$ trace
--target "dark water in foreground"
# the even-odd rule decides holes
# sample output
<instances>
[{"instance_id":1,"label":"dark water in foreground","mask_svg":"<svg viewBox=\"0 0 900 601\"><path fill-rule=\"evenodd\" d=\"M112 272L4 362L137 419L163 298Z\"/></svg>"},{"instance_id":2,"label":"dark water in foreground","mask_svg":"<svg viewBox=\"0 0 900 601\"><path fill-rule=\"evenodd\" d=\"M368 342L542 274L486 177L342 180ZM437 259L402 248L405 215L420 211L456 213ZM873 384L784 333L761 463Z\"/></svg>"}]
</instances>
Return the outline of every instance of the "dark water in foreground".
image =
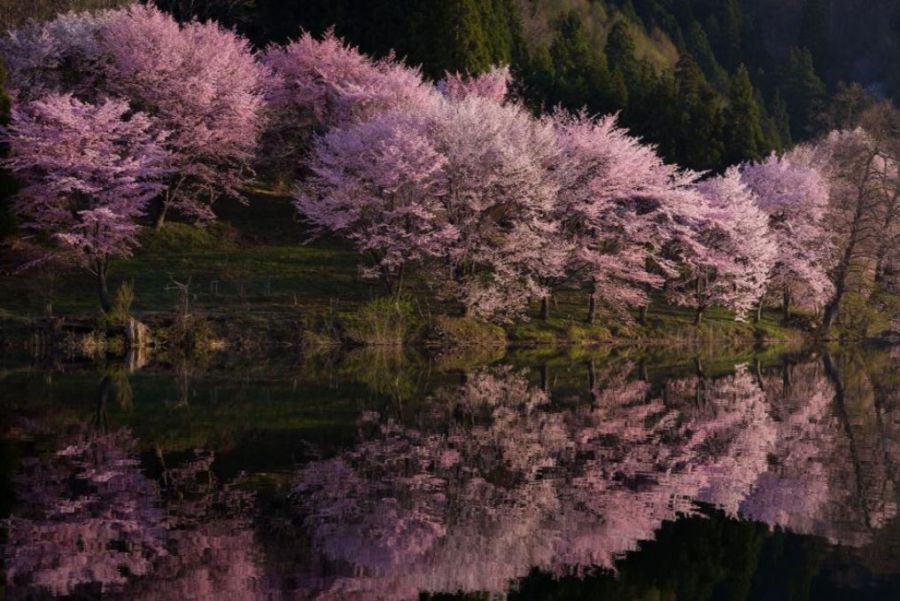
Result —
<instances>
[{"instance_id":1,"label":"dark water in foreground","mask_svg":"<svg viewBox=\"0 0 900 601\"><path fill-rule=\"evenodd\" d=\"M8 361L0 372L3 444L0 453L0 511L6 519L2 550L8 599L415 599L419 598L665 600L900 599L900 353L886 349L858 349L798 356L709 353L703 356L657 354L638 361L623 357L522 355L484 364L465 356L424 359L377 353L311 359L133 366L59 363L41 367Z\"/></svg>"}]
</instances>

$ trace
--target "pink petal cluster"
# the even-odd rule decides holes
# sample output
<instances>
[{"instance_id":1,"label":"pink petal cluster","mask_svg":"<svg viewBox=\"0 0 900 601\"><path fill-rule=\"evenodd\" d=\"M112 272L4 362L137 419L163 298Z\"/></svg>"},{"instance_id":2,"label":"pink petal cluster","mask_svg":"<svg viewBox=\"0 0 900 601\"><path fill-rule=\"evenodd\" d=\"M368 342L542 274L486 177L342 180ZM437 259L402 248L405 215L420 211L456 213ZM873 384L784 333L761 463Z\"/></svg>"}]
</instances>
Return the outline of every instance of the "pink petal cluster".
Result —
<instances>
[{"instance_id":1,"label":"pink petal cluster","mask_svg":"<svg viewBox=\"0 0 900 601\"><path fill-rule=\"evenodd\" d=\"M16 202L17 210L26 219L24 226L56 237L76 252L86 266L93 271L104 271L110 257L128 256L137 244L138 219L144 215L148 202L164 188L163 179L169 172L169 154L164 148L165 134L154 131L149 117L142 113L132 113L126 101L107 99L95 105L83 102L70 95L52 95L14 107L8 136L13 156L5 163L23 183Z\"/></svg>"},{"instance_id":2,"label":"pink petal cluster","mask_svg":"<svg viewBox=\"0 0 900 601\"><path fill-rule=\"evenodd\" d=\"M444 96L453 100L460 100L469 96L476 96L502 103L507 99L512 81L512 77L508 66L495 66L486 72L473 77L465 77L459 73L447 73L444 79L437 83L437 88Z\"/></svg>"}]
</instances>

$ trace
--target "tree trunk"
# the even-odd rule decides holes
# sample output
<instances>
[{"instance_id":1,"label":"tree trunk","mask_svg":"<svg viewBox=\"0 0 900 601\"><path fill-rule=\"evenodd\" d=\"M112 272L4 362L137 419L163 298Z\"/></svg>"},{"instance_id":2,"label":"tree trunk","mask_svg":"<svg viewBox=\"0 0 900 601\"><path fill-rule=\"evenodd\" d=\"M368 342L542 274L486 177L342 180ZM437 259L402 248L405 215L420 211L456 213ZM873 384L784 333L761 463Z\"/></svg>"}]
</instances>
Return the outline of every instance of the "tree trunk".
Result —
<instances>
[{"instance_id":1,"label":"tree trunk","mask_svg":"<svg viewBox=\"0 0 900 601\"><path fill-rule=\"evenodd\" d=\"M402 290L403 281L404 273L404 265L400 265L395 288L394 293L394 297L395 305L399 307L399 303Z\"/></svg>"},{"instance_id":2,"label":"tree trunk","mask_svg":"<svg viewBox=\"0 0 900 601\"><path fill-rule=\"evenodd\" d=\"M646 305L640 306L639 319L640 324L645 325L647 324L648 310L648 306Z\"/></svg>"},{"instance_id":3,"label":"tree trunk","mask_svg":"<svg viewBox=\"0 0 900 601\"><path fill-rule=\"evenodd\" d=\"M786 396L789 393L792 387L792 376L790 363L786 357L783 361L782 372L782 376L783 392Z\"/></svg>"},{"instance_id":4,"label":"tree trunk","mask_svg":"<svg viewBox=\"0 0 900 601\"><path fill-rule=\"evenodd\" d=\"M703 313L705 308L703 298L703 281L701 276L697 276L696 289L697 311L695 316L694 325L699 326L702 322Z\"/></svg>"},{"instance_id":5,"label":"tree trunk","mask_svg":"<svg viewBox=\"0 0 900 601\"><path fill-rule=\"evenodd\" d=\"M104 313L109 314L112 308L108 287L107 278L107 268L103 263L97 265L96 273L98 292L101 307Z\"/></svg>"},{"instance_id":6,"label":"tree trunk","mask_svg":"<svg viewBox=\"0 0 900 601\"><path fill-rule=\"evenodd\" d=\"M550 297L546 296L541 299L540 318L543 320L547 320L549 317L549 305Z\"/></svg>"},{"instance_id":7,"label":"tree trunk","mask_svg":"<svg viewBox=\"0 0 900 601\"><path fill-rule=\"evenodd\" d=\"M589 302L587 319L587 323L591 325L595 324L596 314L596 296L594 292L592 292L589 298Z\"/></svg>"},{"instance_id":8,"label":"tree trunk","mask_svg":"<svg viewBox=\"0 0 900 601\"><path fill-rule=\"evenodd\" d=\"M549 366L547 364L543 364L540 369L541 385L541 390L545 392L545 393L549 392L550 386Z\"/></svg>"},{"instance_id":9,"label":"tree trunk","mask_svg":"<svg viewBox=\"0 0 900 601\"><path fill-rule=\"evenodd\" d=\"M757 305L755 315L755 322L758 323L760 322L762 318L762 314L763 306L762 300L760 300Z\"/></svg>"},{"instance_id":10,"label":"tree trunk","mask_svg":"<svg viewBox=\"0 0 900 601\"><path fill-rule=\"evenodd\" d=\"M844 294L843 282L839 282L839 286L835 289L835 295L825 308L822 325L822 332L827 333L833 326L839 314Z\"/></svg>"},{"instance_id":11,"label":"tree trunk","mask_svg":"<svg viewBox=\"0 0 900 601\"><path fill-rule=\"evenodd\" d=\"M783 295L783 318L784 322L789 322L791 317L790 309L791 303L791 295L788 290L784 290Z\"/></svg>"},{"instance_id":12,"label":"tree trunk","mask_svg":"<svg viewBox=\"0 0 900 601\"><path fill-rule=\"evenodd\" d=\"M162 199L159 209L154 220L154 230L159 231L162 227L164 225L167 213L169 207L169 203L167 199Z\"/></svg>"}]
</instances>

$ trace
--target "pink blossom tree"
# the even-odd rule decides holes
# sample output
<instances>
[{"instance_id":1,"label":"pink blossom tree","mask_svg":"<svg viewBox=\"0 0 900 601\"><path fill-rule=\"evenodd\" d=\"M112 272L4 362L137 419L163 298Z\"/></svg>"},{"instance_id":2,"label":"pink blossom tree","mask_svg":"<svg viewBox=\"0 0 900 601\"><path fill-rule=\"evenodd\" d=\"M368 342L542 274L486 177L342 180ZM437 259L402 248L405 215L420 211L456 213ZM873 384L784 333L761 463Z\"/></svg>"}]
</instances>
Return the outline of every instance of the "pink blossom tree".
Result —
<instances>
[{"instance_id":1,"label":"pink blossom tree","mask_svg":"<svg viewBox=\"0 0 900 601\"><path fill-rule=\"evenodd\" d=\"M436 145L446 157L447 194L443 198L450 224L459 232L455 245L447 250L445 265L450 269L449 287L442 283L441 288L452 292L470 314L480 318L506 320L522 315L530 300L543 298L549 293L543 282L562 275L572 249L562 232L557 215L559 184L555 171L561 159L560 149L551 122L532 118L521 106L500 104L478 96L470 96L460 101L445 101L435 115L432 130Z\"/></svg>"},{"instance_id":2,"label":"pink blossom tree","mask_svg":"<svg viewBox=\"0 0 900 601\"><path fill-rule=\"evenodd\" d=\"M591 287L588 321L593 322L599 302L628 319L628 309L646 307L650 301L648 290L659 288L676 273L676 264L664 252L669 244L676 242L687 248L696 246L693 236L693 227L703 216L703 201L689 189L696 175L664 163L652 147L644 144L617 126L614 115L595 121L583 114L573 115L558 111L555 116L557 132L565 155L560 169L561 191L560 215L575 242L574 265Z\"/></svg>"},{"instance_id":3,"label":"pink blossom tree","mask_svg":"<svg viewBox=\"0 0 900 601\"><path fill-rule=\"evenodd\" d=\"M83 103L70 95L52 95L15 108L12 114L12 122L6 137L13 151L6 164L23 183L16 202L16 210L23 218L25 227L53 237L78 256L82 264L96 278L102 309L108 312L110 308L107 280L110 260L116 257L128 257L137 244L138 220L144 215L147 203L163 189L162 179L167 175L169 155L163 150L164 135L152 133L151 121L144 113L131 113L127 103L120 100L107 100L97 105Z\"/></svg>"},{"instance_id":4,"label":"pink blossom tree","mask_svg":"<svg viewBox=\"0 0 900 601\"><path fill-rule=\"evenodd\" d=\"M384 276L387 281L396 280L404 263L434 260L438 267L430 280L440 293L460 302L474 316L491 319L508 319L524 312L530 299L543 297L547 292L541 281L563 271L570 251L555 218L558 186L553 171L560 158L554 132L547 122L534 119L521 108L474 96L458 101L443 100L416 115L390 113L372 121L326 135L318 145L310 167L313 174L310 185L300 188L297 197L298 210L317 227L340 234L374 257L375 269L366 273Z\"/></svg>"},{"instance_id":5,"label":"pink blossom tree","mask_svg":"<svg viewBox=\"0 0 900 601\"><path fill-rule=\"evenodd\" d=\"M159 228L171 208L197 220L213 219L212 205L222 194L242 198L240 188L250 175L263 122L264 92L270 82L269 71L258 62L246 40L214 23L191 22L183 25L153 6L135 5L123 9L98 13L69 13L45 24L32 24L9 34L0 43L0 51L10 66L10 86L19 100L37 99L49 93L70 93L81 100L94 102L106 96L126 98L132 109L150 114L154 130L168 132L165 142L174 168L160 197L160 206L155 218Z\"/></svg>"},{"instance_id":6,"label":"pink blossom tree","mask_svg":"<svg viewBox=\"0 0 900 601\"><path fill-rule=\"evenodd\" d=\"M459 73L447 73L444 79L437 83L437 89L446 97L457 101L469 96L474 95L501 103L507 99L512 79L509 67L505 66L494 66L489 71L473 77L465 77Z\"/></svg>"},{"instance_id":7,"label":"pink blossom tree","mask_svg":"<svg viewBox=\"0 0 900 601\"><path fill-rule=\"evenodd\" d=\"M100 32L114 13L110 11L65 13L48 22L31 22L0 37L0 53L8 70L7 87L19 103L37 99L49 94L70 92L82 99L95 97L102 88L102 65L105 55L100 39Z\"/></svg>"},{"instance_id":8,"label":"pink blossom tree","mask_svg":"<svg viewBox=\"0 0 900 601\"><path fill-rule=\"evenodd\" d=\"M167 182L155 220L157 228L161 226L169 210L174 209L197 220L213 219L212 205L221 195L242 198L241 187L251 175L258 140L263 124L264 92L269 82L267 70L258 62L247 40L213 22L178 24L172 17L152 6L134 5L112 14L102 28L100 42L108 59L103 63L106 86L110 93L130 100L133 106L151 114L158 129L170 132L165 144L172 157L174 171Z\"/></svg>"},{"instance_id":9,"label":"pink blossom tree","mask_svg":"<svg viewBox=\"0 0 900 601\"><path fill-rule=\"evenodd\" d=\"M769 230L769 216L759 208L756 196L742 181L739 170L733 167L721 176L711 178L699 183L697 189L706 201L706 217L697 233L702 244L700 252L687 255L685 274L668 288L670 301L696 309L696 323L700 323L705 310L714 303L735 311L737 319L742 319L762 298L768 286L769 276L777 258L777 245Z\"/></svg>"},{"instance_id":10,"label":"pink blossom tree","mask_svg":"<svg viewBox=\"0 0 900 601\"><path fill-rule=\"evenodd\" d=\"M823 307L832 294L833 286L828 275L828 270L832 263L834 249L825 227L825 216L828 209L830 187L822 172L812 161L812 148L800 146L780 157L773 155L761 163L744 165L741 170L742 181L755 193L760 207L769 217L770 229L778 250L777 258L772 270L769 285L769 293L778 293L783 298L784 319L789 319L792 302L815 308Z\"/></svg>"},{"instance_id":11,"label":"pink blossom tree","mask_svg":"<svg viewBox=\"0 0 900 601\"><path fill-rule=\"evenodd\" d=\"M296 169L298 160L305 156L312 134L334 127L345 127L368 120L384 112L407 109L414 112L433 103L438 96L432 87L424 82L418 69L408 67L391 57L379 60L371 59L329 32L319 41L307 32L285 45L273 45L264 52L263 61L275 76L267 97L272 119L266 133L266 153L269 160L289 164L291 169Z\"/></svg>"},{"instance_id":12,"label":"pink blossom tree","mask_svg":"<svg viewBox=\"0 0 900 601\"><path fill-rule=\"evenodd\" d=\"M296 208L318 231L334 233L351 241L360 254L372 260L363 269L363 276L380 278L391 294L400 294L404 271L408 265L420 265L427 259L440 258L457 237L457 230L450 224L441 198L447 194L446 176L443 172L447 158L437 150L428 135L428 120L422 116L399 112L392 112L352 128L334 130L317 141L310 169L312 176L298 191Z\"/></svg>"}]
</instances>

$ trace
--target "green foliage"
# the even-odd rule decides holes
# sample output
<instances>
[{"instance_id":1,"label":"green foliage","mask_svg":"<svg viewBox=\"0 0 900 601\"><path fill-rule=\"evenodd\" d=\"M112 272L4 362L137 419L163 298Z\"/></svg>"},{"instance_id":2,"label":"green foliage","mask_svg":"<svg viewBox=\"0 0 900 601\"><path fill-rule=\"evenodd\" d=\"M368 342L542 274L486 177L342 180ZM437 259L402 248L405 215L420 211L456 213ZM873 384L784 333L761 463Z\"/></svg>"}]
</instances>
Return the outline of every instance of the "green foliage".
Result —
<instances>
[{"instance_id":1,"label":"green foliage","mask_svg":"<svg viewBox=\"0 0 900 601\"><path fill-rule=\"evenodd\" d=\"M412 302L406 299L397 299L390 297L381 297L370 301L349 315L345 317L347 336L353 341L372 346L390 346L397 347L402 346L414 329L416 324L416 316Z\"/></svg>"},{"instance_id":2,"label":"green foliage","mask_svg":"<svg viewBox=\"0 0 900 601\"><path fill-rule=\"evenodd\" d=\"M890 329L890 315L895 308L896 299L894 295L886 294L882 290L870 296L852 292L845 296L837 323L836 331L840 337L854 339L867 339Z\"/></svg>"},{"instance_id":3,"label":"green foliage","mask_svg":"<svg viewBox=\"0 0 900 601\"><path fill-rule=\"evenodd\" d=\"M108 316L110 321L115 324L124 324L128 321L132 305L135 299L133 283L129 281L124 281L119 286L114 296L112 309Z\"/></svg>"},{"instance_id":4,"label":"green foliage","mask_svg":"<svg viewBox=\"0 0 900 601\"><path fill-rule=\"evenodd\" d=\"M470 318L439 315L432 319L426 342L431 345L443 347L455 347L504 348L508 342L505 331L498 326Z\"/></svg>"},{"instance_id":5,"label":"green foliage","mask_svg":"<svg viewBox=\"0 0 900 601\"><path fill-rule=\"evenodd\" d=\"M795 140L807 139L818 130L817 116L824 110L826 103L826 86L815 70L812 55L808 49L792 48L789 53L781 78L782 84L782 90L788 111L791 117L791 134Z\"/></svg>"},{"instance_id":6,"label":"green foliage","mask_svg":"<svg viewBox=\"0 0 900 601\"><path fill-rule=\"evenodd\" d=\"M740 65L731 82L725 118L727 126L724 133L725 153L725 162L732 164L747 160L761 160L772 147L766 138L762 128L761 118L763 109L758 105L748 71L744 65Z\"/></svg>"}]
</instances>

